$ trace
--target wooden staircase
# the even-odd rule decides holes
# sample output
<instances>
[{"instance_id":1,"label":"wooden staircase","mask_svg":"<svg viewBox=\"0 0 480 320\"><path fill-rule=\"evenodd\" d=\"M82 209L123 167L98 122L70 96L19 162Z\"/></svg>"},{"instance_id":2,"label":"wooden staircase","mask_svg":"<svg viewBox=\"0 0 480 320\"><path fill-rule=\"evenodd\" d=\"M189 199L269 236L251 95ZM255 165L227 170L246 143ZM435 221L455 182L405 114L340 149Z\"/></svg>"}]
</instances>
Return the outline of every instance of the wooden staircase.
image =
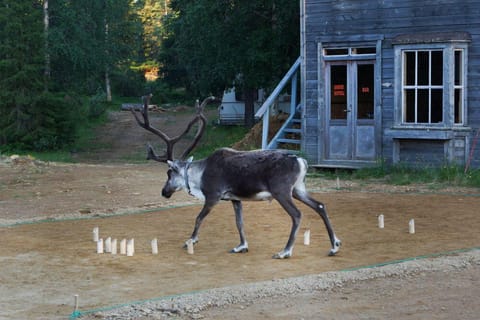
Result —
<instances>
[{"instance_id":1,"label":"wooden staircase","mask_svg":"<svg viewBox=\"0 0 480 320\"><path fill-rule=\"evenodd\" d=\"M302 103L297 103L297 79L300 73L301 58L299 57L274 90L257 112L254 117L262 118L263 122L262 133L262 149L286 149L294 153L299 153L301 150L302 136L302 122L301 117ZM270 141L268 141L269 125L270 111L282 91L289 82L291 84L290 97L290 105L289 116L284 123Z\"/></svg>"},{"instance_id":2,"label":"wooden staircase","mask_svg":"<svg viewBox=\"0 0 480 320\"><path fill-rule=\"evenodd\" d=\"M285 149L290 151L293 153L297 153L301 151L301 146L302 130L301 128L302 122L300 118L300 112L297 111L293 116L288 118L283 125L269 143L267 147L269 149Z\"/></svg>"}]
</instances>

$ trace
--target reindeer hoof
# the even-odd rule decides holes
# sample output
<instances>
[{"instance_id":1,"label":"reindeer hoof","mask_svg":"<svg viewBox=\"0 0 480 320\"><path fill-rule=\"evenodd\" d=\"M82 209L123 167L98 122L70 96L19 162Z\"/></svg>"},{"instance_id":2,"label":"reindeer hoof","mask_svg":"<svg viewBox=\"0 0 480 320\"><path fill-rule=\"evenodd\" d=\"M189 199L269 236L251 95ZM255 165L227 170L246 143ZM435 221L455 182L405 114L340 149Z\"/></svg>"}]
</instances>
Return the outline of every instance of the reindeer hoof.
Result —
<instances>
[{"instance_id":1,"label":"reindeer hoof","mask_svg":"<svg viewBox=\"0 0 480 320\"><path fill-rule=\"evenodd\" d=\"M188 243L191 242L192 242L193 246L194 245L198 242L198 240L194 240L190 239L186 241L183 246L183 249L187 249L188 247Z\"/></svg>"},{"instance_id":2,"label":"reindeer hoof","mask_svg":"<svg viewBox=\"0 0 480 320\"><path fill-rule=\"evenodd\" d=\"M246 244L242 244L234 248L229 252L231 253L247 253L248 251L248 244L244 243Z\"/></svg>"},{"instance_id":3,"label":"reindeer hoof","mask_svg":"<svg viewBox=\"0 0 480 320\"><path fill-rule=\"evenodd\" d=\"M249 251L248 248L237 249L235 248L231 250L230 249L230 253L247 253Z\"/></svg>"},{"instance_id":4,"label":"reindeer hoof","mask_svg":"<svg viewBox=\"0 0 480 320\"><path fill-rule=\"evenodd\" d=\"M282 251L282 252L277 253L272 256L273 259L286 259L291 257L293 253L289 252Z\"/></svg>"},{"instance_id":5,"label":"reindeer hoof","mask_svg":"<svg viewBox=\"0 0 480 320\"><path fill-rule=\"evenodd\" d=\"M328 256L332 256L336 255L337 251L338 252L341 245L342 244L340 240L338 239L336 239L334 244L334 248L331 249L328 255Z\"/></svg>"}]
</instances>

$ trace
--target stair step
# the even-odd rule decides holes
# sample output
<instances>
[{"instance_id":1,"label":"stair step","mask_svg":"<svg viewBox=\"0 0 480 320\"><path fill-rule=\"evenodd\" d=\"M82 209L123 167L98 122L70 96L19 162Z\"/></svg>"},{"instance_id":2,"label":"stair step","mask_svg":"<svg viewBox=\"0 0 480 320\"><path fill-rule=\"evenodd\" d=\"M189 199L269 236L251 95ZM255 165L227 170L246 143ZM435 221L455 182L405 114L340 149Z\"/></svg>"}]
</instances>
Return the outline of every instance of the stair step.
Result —
<instances>
[{"instance_id":1,"label":"stair step","mask_svg":"<svg viewBox=\"0 0 480 320\"><path fill-rule=\"evenodd\" d=\"M292 123L296 123L301 124L302 122L302 120L301 119L297 119L295 118L291 120Z\"/></svg>"},{"instance_id":2,"label":"stair step","mask_svg":"<svg viewBox=\"0 0 480 320\"><path fill-rule=\"evenodd\" d=\"M301 129L293 128L287 128L283 131L289 133L296 133L300 134L302 131Z\"/></svg>"},{"instance_id":3,"label":"stair step","mask_svg":"<svg viewBox=\"0 0 480 320\"><path fill-rule=\"evenodd\" d=\"M292 139L280 138L282 139L278 139L277 142L280 143L299 144L301 144L301 140L297 139Z\"/></svg>"}]
</instances>

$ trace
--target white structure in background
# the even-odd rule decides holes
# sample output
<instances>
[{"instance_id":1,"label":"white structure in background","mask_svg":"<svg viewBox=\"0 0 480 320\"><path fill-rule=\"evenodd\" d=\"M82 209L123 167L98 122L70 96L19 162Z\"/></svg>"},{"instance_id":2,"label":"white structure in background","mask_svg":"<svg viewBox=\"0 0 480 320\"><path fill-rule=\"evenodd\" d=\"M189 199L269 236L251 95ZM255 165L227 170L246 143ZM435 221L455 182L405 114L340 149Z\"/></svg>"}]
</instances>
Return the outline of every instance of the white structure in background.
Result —
<instances>
[{"instance_id":1,"label":"white structure in background","mask_svg":"<svg viewBox=\"0 0 480 320\"><path fill-rule=\"evenodd\" d=\"M221 104L218 109L219 113L219 118L218 123L221 125L242 125L244 122L245 106L243 98L241 93L236 93L235 88L232 88L224 91ZM280 96L279 100L274 108L276 114L279 112L289 113L290 103L290 97L287 93ZM257 91L255 102L254 113L256 113L266 99L265 90L261 89Z\"/></svg>"}]
</instances>

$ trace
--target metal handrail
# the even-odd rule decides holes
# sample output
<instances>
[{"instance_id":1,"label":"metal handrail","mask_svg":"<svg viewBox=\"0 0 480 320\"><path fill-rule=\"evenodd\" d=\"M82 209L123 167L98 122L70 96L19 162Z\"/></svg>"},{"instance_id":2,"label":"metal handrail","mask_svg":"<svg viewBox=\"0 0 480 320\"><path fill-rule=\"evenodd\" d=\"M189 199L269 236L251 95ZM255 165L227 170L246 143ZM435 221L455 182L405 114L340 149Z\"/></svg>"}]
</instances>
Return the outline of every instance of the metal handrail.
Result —
<instances>
[{"instance_id":1,"label":"metal handrail","mask_svg":"<svg viewBox=\"0 0 480 320\"><path fill-rule=\"evenodd\" d=\"M256 113L255 116L257 119L263 117L262 140L262 149L267 149L269 145L268 142L269 120L270 114L270 109L273 104L289 81L292 80L291 91L291 98L290 113L291 117L295 112L296 104L296 98L297 76L300 68L301 62L301 57L299 57L288 71Z\"/></svg>"}]
</instances>

